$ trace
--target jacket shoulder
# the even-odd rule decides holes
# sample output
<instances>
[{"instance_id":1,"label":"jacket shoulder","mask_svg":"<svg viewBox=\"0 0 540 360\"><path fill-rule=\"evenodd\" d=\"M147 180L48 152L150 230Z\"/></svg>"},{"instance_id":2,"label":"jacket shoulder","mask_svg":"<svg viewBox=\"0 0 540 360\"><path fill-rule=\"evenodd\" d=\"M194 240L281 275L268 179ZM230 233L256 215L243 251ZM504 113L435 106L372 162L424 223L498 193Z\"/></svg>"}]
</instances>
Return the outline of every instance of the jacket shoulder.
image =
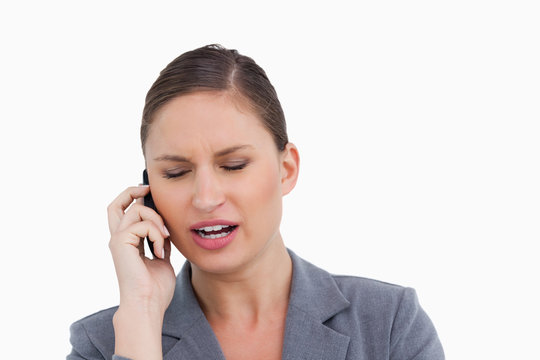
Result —
<instances>
[{"instance_id":1,"label":"jacket shoulder","mask_svg":"<svg viewBox=\"0 0 540 360\"><path fill-rule=\"evenodd\" d=\"M112 322L113 317L118 307L116 306L95 313L85 317L73 323L70 327L70 340L72 347L72 352L68 355L67 359L110 359L114 352L114 330Z\"/></svg>"},{"instance_id":2,"label":"jacket shoulder","mask_svg":"<svg viewBox=\"0 0 540 360\"><path fill-rule=\"evenodd\" d=\"M332 275L343 296L351 303L350 307L330 321L334 327L340 327L344 325L347 331L356 330L358 334L363 334L364 347L378 347L385 348L390 358L404 359L411 358L416 354L418 359L444 359L444 354L436 331L430 319L420 305L414 289L376 280L352 276Z\"/></svg>"},{"instance_id":3,"label":"jacket shoulder","mask_svg":"<svg viewBox=\"0 0 540 360\"><path fill-rule=\"evenodd\" d=\"M361 301L363 307L371 305L376 306L391 307L399 304L405 293L415 293L414 289L377 280L362 277L346 275L331 275L342 294L353 304L357 304Z\"/></svg>"}]
</instances>

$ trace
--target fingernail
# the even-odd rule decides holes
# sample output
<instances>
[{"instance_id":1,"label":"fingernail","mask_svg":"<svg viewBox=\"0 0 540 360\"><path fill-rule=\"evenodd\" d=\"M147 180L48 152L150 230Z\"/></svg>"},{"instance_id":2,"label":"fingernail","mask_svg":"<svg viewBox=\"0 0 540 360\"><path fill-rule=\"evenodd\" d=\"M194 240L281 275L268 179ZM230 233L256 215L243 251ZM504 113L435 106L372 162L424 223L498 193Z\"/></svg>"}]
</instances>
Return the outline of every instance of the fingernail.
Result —
<instances>
[{"instance_id":1,"label":"fingernail","mask_svg":"<svg viewBox=\"0 0 540 360\"><path fill-rule=\"evenodd\" d=\"M162 249L161 254L161 258L164 259L165 255L165 251L166 250Z\"/></svg>"},{"instance_id":2,"label":"fingernail","mask_svg":"<svg viewBox=\"0 0 540 360\"><path fill-rule=\"evenodd\" d=\"M167 236L168 238L170 235L170 234L168 230L164 224L163 227L164 232Z\"/></svg>"},{"instance_id":3,"label":"fingernail","mask_svg":"<svg viewBox=\"0 0 540 360\"><path fill-rule=\"evenodd\" d=\"M149 185L147 184L139 184L138 187L145 188L145 187L149 187Z\"/></svg>"}]
</instances>

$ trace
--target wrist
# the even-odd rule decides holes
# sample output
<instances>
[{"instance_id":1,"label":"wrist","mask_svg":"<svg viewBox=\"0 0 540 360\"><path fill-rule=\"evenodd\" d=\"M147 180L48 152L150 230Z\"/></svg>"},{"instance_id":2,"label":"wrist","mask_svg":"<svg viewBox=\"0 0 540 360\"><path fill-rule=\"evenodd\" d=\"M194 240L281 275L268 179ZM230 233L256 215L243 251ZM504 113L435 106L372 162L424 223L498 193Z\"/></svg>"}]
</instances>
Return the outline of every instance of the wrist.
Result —
<instances>
[{"instance_id":1,"label":"wrist","mask_svg":"<svg viewBox=\"0 0 540 360\"><path fill-rule=\"evenodd\" d=\"M115 354L133 359L162 359L162 346L161 342L163 318L163 313L155 308L149 307L133 306L121 305L113 317L113 324L115 335Z\"/></svg>"},{"instance_id":2,"label":"wrist","mask_svg":"<svg viewBox=\"0 0 540 360\"><path fill-rule=\"evenodd\" d=\"M151 315L149 316L159 315L163 316L167 306L163 306L160 302L153 298L140 298L134 299L133 297L125 298L124 299L121 295L119 307L117 311L120 310L123 312L133 312Z\"/></svg>"}]
</instances>

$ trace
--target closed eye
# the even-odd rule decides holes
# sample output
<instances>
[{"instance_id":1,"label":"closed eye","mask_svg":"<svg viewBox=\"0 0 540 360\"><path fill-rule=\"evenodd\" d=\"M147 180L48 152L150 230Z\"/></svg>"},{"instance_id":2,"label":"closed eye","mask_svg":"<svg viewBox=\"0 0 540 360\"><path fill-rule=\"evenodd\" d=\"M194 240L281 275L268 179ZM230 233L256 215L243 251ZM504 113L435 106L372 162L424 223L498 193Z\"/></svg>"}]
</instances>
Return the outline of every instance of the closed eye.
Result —
<instances>
[{"instance_id":1,"label":"closed eye","mask_svg":"<svg viewBox=\"0 0 540 360\"><path fill-rule=\"evenodd\" d=\"M183 176L189 172L189 170L182 170L184 171L169 172L165 172L163 175L163 177L167 179L178 178Z\"/></svg>"},{"instance_id":2,"label":"closed eye","mask_svg":"<svg viewBox=\"0 0 540 360\"><path fill-rule=\"evenodd\" d=\"M182 177L191 171L192 170L170 170L163 173L163 178L167 179L180 178ZM248 164L248 162L244 163L224 165L221 166L222 169L228 172L236 171L244 169Z\"/></svg>"},{"instance_id":3,"label":"closed eye","mask_svg":"<svg viewBox=\"0 0 540 360\"><path fill-rule=\"evenodd\" d=\"M227 171L233 171L240 170L246 167L247 165L247 163L243 163L236 165L222 166L223 169Z\"/></svg>"}]
</instances>

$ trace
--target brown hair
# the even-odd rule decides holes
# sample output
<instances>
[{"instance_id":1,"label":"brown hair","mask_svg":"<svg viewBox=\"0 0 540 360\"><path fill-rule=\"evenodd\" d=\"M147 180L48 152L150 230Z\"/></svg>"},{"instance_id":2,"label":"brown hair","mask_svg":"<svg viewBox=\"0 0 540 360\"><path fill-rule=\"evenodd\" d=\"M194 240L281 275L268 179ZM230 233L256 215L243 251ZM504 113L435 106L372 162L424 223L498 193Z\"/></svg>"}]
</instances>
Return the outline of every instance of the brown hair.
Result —
<instances>
[{"instance_id":1,"label":"brown hair","mask_svg":"<svg viewBox=\"0 0 540 360\"><path fill-rule=\"evenodd\" d=\"M141 141L143 150L154 115L164 104L176 97L199 91L209 90L226 91L232 91L247 99L253 110L261 119L263 124L271 134L278 149L282 152L288 142L285 119L283 111L275 90L263 69L259 66L249 57L240 54L235 50L227 49L214 43L182 54L165 67L151 87L147 94L143 114L141 128Z\"/></svg>"}]
</instances>

